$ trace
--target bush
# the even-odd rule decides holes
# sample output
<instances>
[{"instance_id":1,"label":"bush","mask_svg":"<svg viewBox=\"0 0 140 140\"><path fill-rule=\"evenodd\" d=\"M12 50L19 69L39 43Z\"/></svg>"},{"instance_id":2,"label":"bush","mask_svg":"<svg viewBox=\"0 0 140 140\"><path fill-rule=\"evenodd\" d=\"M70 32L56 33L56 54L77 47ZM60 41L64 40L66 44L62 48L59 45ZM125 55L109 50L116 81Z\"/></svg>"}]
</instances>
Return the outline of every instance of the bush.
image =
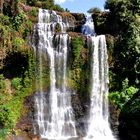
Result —
<instances>
[{"instance_id":1,"label":"bush","mask_svg":"<svg viewBox=\"0 0 140 140\"><path fill-rule=\"evenodd\" d=\"M18 31L19 28L23 22L24 18L24 14L22 13L21 13L17 15L12 17L12 24L14 29Z\"/></svg>"},{"instance_id":2,"label":"bush","mask_svg":"<svg viewBox=\"0 0 140 140\"><path fill-rule=\"evenodd\" d=\"M77 38L72 38L72 43L71 41L72 45L72 51L75 59L79 59L81 52L81 50L84 45L82 37L75 37Z\"/></svg>"},{"instance_id":3,"label":"bush","mask_svg":"<svg viewBox=\"0 0 140 140\"><path fill-rule=\"evenodd\" d=\"M4 90L5 90L6 86L6 84L4 76L1 74L0 77L0 92Z\"/></svg>"},{"instance_id":4,"label":"bush","mask_svg":"<svg viewBox=\"0 0 140 140\"><path fill-rule=\"evenodd\" d=\"M22 105L23 101L24 100L18 97L13 97L9 102L5 103L2 105L1 105L0 120L1 125L2 123L3 128L8 129L10 129L14 128L19 118L20 118Z\"/></svg>"},{"instance_id":5,"label":"bush","mask_svg":"<svg viewBox=\"0 0 140 140\"><path fill-rule=\"evenodd\" d=\"M5 136L10 133L9 129L0 129L0 140L5 140Z\"/></svg>"},{"instance_id":6,"label":"bush","mask_svg":"<svg viewBox=\"0 0 140 140\"><path fill-rule=\"evenodd\" d=\"M0 15L0 21L2 24L3 25L10 25L9 17L5 15Z\"/></svg>"},{"instance_id":7,"label":"bush","mask_svg":"<svg viewBox=\"0 0 140 140\"><path fill-rule=\"evenodd\" d=\"M30 10L29 15L33 16L37 16L38 12L38 9L34 7L33 7L31 11Z\"/></svg>"},{"instance_id":8,"label":"bush","mask_svg":"<svg viewBox=\"0 0 140 140\"><path fill-rule=\"evenodd\" d=\"M17 77L18 78L14 78L11 82L11 86L16 90L20 90L22 87L22 79Z\"/></svg>"},{"instance_id":9,"label":"bush","mask_svg":"<svg viewBox=\"0 0 140 140\"><path fill-rule=\"evenodd\" d=\"M13 46L17 49L22 46L25 42L24 39L23 39L20 37L15 37L13 41Z\"/></svg>"},{"instance_id":10,"label":"bush","mask_svg":"<svg viewBox=\"0 0 140 140\"><path fill-rule=\"evenodd\" d=\"M37 1L38 0L26 0L26 3L31 6L34 6Z\"/></svg>"},{"instance_id":11,"label":"bush","mask_svg":"<svg viewBox=\"0 0 140 140\"><path fill-rule=\"evenodd\" d=\"M115 91L110 93L109 96L110 101L116 104L119 109L122 109L124 104L129 100L131 99L134 94L138 91L138 88L136 88L132 86L129 87L128 84L128 79L126 79L124 80L122 86L123 84L123 89L120 91Z\"/></svg>"}]
</instances>

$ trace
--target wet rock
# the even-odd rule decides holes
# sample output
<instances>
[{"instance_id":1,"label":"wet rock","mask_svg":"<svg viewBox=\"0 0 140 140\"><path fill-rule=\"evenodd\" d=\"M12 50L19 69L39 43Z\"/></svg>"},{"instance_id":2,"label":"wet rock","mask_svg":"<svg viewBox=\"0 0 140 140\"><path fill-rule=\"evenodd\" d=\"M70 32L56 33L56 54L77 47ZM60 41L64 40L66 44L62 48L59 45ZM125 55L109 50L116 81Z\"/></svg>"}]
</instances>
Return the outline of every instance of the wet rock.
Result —
<instances>
[{"instance_id":1,"label":"wet rock","mask_svg":"<svg viewBox=\"0 0 140 140\"><path fill-rule=\"evenodd\" d=\"M120 110L116 107L117 106L112 103L111 102L109 106L110 116L109 120L111 127L111 128L113 131L115 136L118 137L119 134L118 129L119 122L118 121Z\"/></svg>"},{"instance_id":2,"label":"wet rock","mask_svg":"<svg viewBox=\"0 0 140 140\"><path fill-rule=\"evenodd\" d=\"M81 33L81 30L82 26L86 21L85 14L81 13L71 13L73 17L74 16L76 21L75 22L75 27L74 31L77 32Z\"/></svg>"},{"instance_id":3,"label":"wet rock","mask_svg":"<svg viewBox=\"0 0 140 140\"><path fill-rule=\"evenodd\" d=\"M69 24L69 28L68 31L73 31L75 25L76 19L75 18L71 13L67 12L57 12L57 15L58 13L61 17L62 15L62 18L63 22L67 24L68 23Z\"/></svg>"}]
</instances>

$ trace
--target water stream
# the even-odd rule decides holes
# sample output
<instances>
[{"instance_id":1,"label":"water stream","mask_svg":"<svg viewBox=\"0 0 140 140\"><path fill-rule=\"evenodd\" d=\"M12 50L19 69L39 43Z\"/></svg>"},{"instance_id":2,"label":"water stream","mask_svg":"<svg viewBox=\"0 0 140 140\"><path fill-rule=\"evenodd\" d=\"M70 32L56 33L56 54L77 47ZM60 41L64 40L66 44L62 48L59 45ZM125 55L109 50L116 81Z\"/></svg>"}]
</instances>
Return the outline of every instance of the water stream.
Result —
<instances>
[{"instance_id":1,"label":"water stream","mask_svg":"<svg viewBox=\"0 0 140 140\"><path fill-rule=\"evenodd\" d=\"M73 110L71 106L71 93L67 88L66 76L67 72L67 52L70 41L70 38L68 34L66 34L66 29L68 25L68 23L66 24L62 22L62 17L58 15L53 11L46 10L40 9L39 12L39 21L37 25L35 27L38 37L38 44L34 47L40 57L39 58L39 72L40 80L42 80L42 58L40 53L42 53L42 55L45 51L48 56L50 64L50 90L47 94L42 91L42 83L39 82L39 92L36 93L35 100L35 105L37 109L35 120L37 123L39 127L39 133L41 137L41 138L54 139L68 139L77 136L75 126ZM55 32L56 26L59 26L61 30L61 34L55 36ZM45 94L49 95L48 102ZM54 45L54 42L56 42L56 45ZM47 107L47 111L45 111L46 109ZM48 103L47 105L45 104Z\"/></svg>"},{"instance_id":2,"label":"water stream","mask_svg":"<svg viewBox=\"0 0 140 140\"><path fill-rule=\"evenodd\" d=\"M100 35L95 37L93 36L90 37L91 44L90 42L91 47L93 47L92 57L91 64L91 70L92 74L91 83L91 92L90 90L91 95L90 99L91 101L89 118L89 122L87 134L86 139L97 140L95 139L102 140L115 140L111 130L108 118L109 118L108 101L108 86L109 82L108 73L108 64L107 57L108 59L107 52L105 36L104 35Z\"/></svg>"},{"instance_id":3,"label":"water stream","mask_svg":"<svg viewBox=\"0 0 140 140\"><path fill-rule=\"evenodd\" d=\"M73 110L71 103L71 91L68 90L67 85L67 66L68 48L71 40L70 36L66 32L67 28L69 27L69 23L64 23L61 16L54 11L39 9L39 21L36 25L34 31L34 39L37 35L37 41L33 45L34 48L37 55L39 64L37 68L39 72L39 82L36 83L36 86L39 87L39 91L36 92L34 100L35 100L35 106L36 110L35 115L35 122L37 123L38 127L35 126L34 131L36 135L39 130L39 134L42 139L54 140L58 139L61 140L65 139L66 140L70 139L73 140L80 140L83 138L77 138L77 135ZM110 127L108 119L109 117L108 102L108 85L109 81L108 76L108 67L106 41L104 35L96 36L95 37L94 26L91 16L87 16L86 21L82 28L82 33L87 37L88 47L92 49L91 56L91 77L90 81L91 88L90 107L90 111L88 119L88 123L87 136L83 139L88 140L115 140ZM43 90L42 76L44 62L43 64L42 54L47 56L49 60L50 78L50 88L47 92ZM57 26L61 29L61 33L55 35Z\"/></svg>"},{"instance_id":4,"label":"water stream","mask_svg":"<svg viewBox=\"0 0 140 140\"><path fill-rule=\"evenodd\" d=\"M108 101L108 86L109 82L108 67L108 59L106 43L105 35L93 36L95 35L94 28L94 24L91 16L87 16L86 21L87 22L83 25L82 32L84 34L87 36L88 43L88 47L91 48L92 52L91 61L91 86L90 95L91 93L90 100L90 111L89 115L87 135L85 138L87 140L89 139L94 140L115 140L115 139L112 133L108 119L109 118Z\"/></svg>"}]
</instances>

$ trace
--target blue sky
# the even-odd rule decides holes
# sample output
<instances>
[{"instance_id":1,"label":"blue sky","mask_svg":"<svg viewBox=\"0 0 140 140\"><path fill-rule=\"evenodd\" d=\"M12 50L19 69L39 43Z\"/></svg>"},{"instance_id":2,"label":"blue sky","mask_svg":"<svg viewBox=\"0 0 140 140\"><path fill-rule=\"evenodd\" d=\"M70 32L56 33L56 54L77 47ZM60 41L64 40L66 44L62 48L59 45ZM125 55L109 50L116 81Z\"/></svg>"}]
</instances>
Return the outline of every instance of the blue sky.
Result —
<instances>
[{"instance_id":1,"label":"blue sky","mask_svg":"<svg viewBox=\"0 0 140 140\"><path fill-rule=\"evenodd\" d=\"M90 8L94 7L98 7L102 10L104 10L104 4L106 0L55 0L55 3L60 4L64 9L67 8L72 12L86 13Z\"/></svg>"}]
</instances>

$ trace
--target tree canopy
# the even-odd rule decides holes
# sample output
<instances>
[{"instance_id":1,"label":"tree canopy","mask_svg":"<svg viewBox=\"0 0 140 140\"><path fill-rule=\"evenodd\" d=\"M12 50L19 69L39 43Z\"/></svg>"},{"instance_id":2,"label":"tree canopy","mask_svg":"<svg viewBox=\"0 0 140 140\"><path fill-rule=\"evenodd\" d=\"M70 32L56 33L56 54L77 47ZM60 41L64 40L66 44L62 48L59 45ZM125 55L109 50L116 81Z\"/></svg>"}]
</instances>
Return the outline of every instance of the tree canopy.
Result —
<instances>
[{"instance_id":1,"label":"tree canopy","mask_svg":"<svg viewBox=\"0 0 140 140\"><path fill-rule=\"evenodd\" d=\"M115 63L115 69L117 69L121 75L121 76L125 78L128 77L130 82L130 84L135 84L133 83L139 84L140 78L140 1L138 0L107 0L105 6L106 9L109 9L109 14L108 18L111 17L113 17L116 23L114 23L119 25L119 27L120 31L118 35L118 38L117 43L114 49Z\"/></svg>"}]
</instances>

